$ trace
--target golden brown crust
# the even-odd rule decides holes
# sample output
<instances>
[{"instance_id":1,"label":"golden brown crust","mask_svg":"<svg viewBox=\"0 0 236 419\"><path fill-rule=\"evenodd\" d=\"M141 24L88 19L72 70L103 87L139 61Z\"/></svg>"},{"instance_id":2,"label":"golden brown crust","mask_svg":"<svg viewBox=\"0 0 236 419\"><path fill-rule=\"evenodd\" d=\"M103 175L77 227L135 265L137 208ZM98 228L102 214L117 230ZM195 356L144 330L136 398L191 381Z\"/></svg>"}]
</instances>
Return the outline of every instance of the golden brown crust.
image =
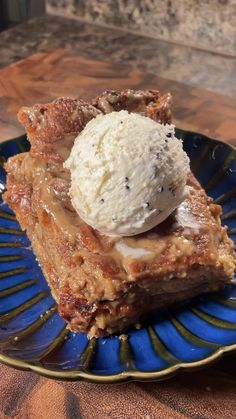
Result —
<instances>
[{"instance_id":1,"label":"golden brown crust","mask_svg":"<svg viewBox=\"0 0 236 419\"><path fill-rule=\"evenodd\" d=\"M108 113L114 111L127 110L130 112L140 113L141 114L150 117L156 121L162 123L171 123L171 113L172 97L170 93L161 96L160 92L156 90L135 90L128 89L123 91L108 90L104 92L96 98L91 101L93 105L104 113Z\"/></svg>"},{"instance_id":2,"label":"golden brown crust","mask_svg":"<svg viewBox=\"0 0 236 419\"><path fill-rule=\"evenodd\" d=\"M77 134L84 127L88 120L94 117L101 112L89 104L80 99L64 98L59 98L50 103L44 104L37 104L31 107L32 108L23 107L19 110L18 115L19 120L25 128L32 146L38 141L45 143L55 143L63 139L65 134Z\"/></svg>"},{"instance_id":3,"label":"golden brown crust","mask_svg":"<svg viewBox=\"0 0 236 419\"><path fill-rule=\"evenodd\" d=\"M28 108L23 106L18 113L18 118L19 120L25 128L29 139L31 143L31 149L30 153L36 157L43 158L49 161L62 162L64 156L58 153L57 150L58 143L64 141L64 147L71 149L75 137L91 119L101 113L98 109L80 99L64 98L58 98L51 103L45 104L38 104Z\"/></svg>"},{"instance_id":4,"label":"golden brown crust","mask_svg":"<svg viewBox=\"0 0 236 419\"><path fill-rule=\"evenodd\" d=\"M84 102L83 100L74 98L59 98L50 103L44 104L37 104L31 107L23 107L19 110L18 115L19 120L25 128L31 145L30 153L35 157L40 158L56 163L60 163L65 160L72 146L76 136L92 118L96 117L99 113L106 113L122 109L126 109L131 112L138 112L151 117L159 122L166 123L171 121L171 109L172 99L169 93L163 96L157 91L135 91L129 89L122 91L106 91L92 101L92 104ZM64 143L59 153L58 149L58 144Z\"/></svg>"},{"instance_id":5,"label":"golden brown crust","mask_svg":"<svg viewBox=\"0 0 236 419\"><path fill-rule=\"evenodd\" d=\"M3 198L15 212L22 227L27 230L35 252L58 303L60 311L73 330L80 330L88 333L92 336L112 333L136 322L143 313L170 303L184 300L200 293L219 289L232 278L234 267L234 255L232 241L228 238L226 230L220 226L221 207L212 203L191 173L188 180L189 193L181 208L160 225L148 232L137 236L123 239L123 244L131 249L144 249L150 251L150 257L130 257L117 248L117 241L94 230L83 222L75 212L68 197L69 173L63 168L62 161L69 152L75 135L91 117L95 116L98 108L102 111L118 110L117 106L122 106L165 121L169 112L168 100L160 98L159 92L136 92L126 91L117 93L120 102L110 103L110 92L105 92L90 105L74 99L60 99L48 105L37 105L32 108L35 115L35 121L29 120L29 111L22 110L19 117L25 124L32 146L31 151L11 158L6 164L7 176L7 191ZM41 108L45 109L43 122L37 111ZM75 110L76 121L68 122ZM86 116L81 116L83 105Z\"/></svg>"}]
</instances>

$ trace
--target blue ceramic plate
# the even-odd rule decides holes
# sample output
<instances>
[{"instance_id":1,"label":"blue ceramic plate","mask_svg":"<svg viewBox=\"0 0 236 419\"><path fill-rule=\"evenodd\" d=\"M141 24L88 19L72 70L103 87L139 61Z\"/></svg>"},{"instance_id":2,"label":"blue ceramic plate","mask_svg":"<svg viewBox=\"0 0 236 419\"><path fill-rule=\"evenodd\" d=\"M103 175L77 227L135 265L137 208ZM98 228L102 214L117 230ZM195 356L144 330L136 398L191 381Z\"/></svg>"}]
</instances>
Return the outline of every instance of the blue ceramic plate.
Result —
<instances>
[{"instance_id":1,"label":"blue ceramic plate","mask_svg":"<svg viewBox=\"0 0 236 419\"><path fill-rule=\"evenodd\" d=\"M233 282L221 293L197 298L191 303L179 309L174 309L151 316L140 330L131 330L127 341L123 341L116 337L93 339L89 341L83 333L73 334L65 328L65 323L58 314L57 307L35 258L26 235L21 230L12 212L5 204L1 202L0 215L0 360L9 365L22 369L29 369L49 377L72 380L81 379L97 382L115 382L133 379L146 380L156 380L168 376L181 369L186 369L205 365L221 356L225 352L236 349L236 286ZM227 224L231 238L236 241L236 150L218 141L196 134L178 130L178 135L184 139L184 147L190 158L193 172L211 197L223 207L222 224ZM8 157L29 149L25 135L17 139L8 141L0 146L0 162L3 163ZM5 188L5 172L1 163L0 174L0 186L2 192Z\"/></svg>"}]
</instances>

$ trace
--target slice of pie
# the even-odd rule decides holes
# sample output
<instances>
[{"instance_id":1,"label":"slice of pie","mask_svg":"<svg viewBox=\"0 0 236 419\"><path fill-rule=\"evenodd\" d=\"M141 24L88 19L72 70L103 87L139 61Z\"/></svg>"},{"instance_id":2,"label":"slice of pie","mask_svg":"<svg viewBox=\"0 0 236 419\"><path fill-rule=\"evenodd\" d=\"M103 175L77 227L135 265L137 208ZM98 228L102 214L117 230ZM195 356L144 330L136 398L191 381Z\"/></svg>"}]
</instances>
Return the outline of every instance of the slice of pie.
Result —
<instances>
[{"instance_id":1,"label":"slice of pie","mask_svg":"<svg viewBox=\"0 0 236 419\"><path fill-rule=\"evenodd\" d=\"M59 310L71 330L85 332L90 336L100 336L122 331L128 326L137 323L144 314L171 304L189 299L199 294L223 288L232 278L235 266L232 240L228 238L226 228L221 226L220 220L221 208L210 199L190 172L188 178L189 192L186 198L173 214L162 223L150 231L136 236L117 239L102 235L83 222L73 208L68 193L70 182L69 172L62 165L69 155L75 138L90 120L100 113L107 113L124 109L148 116L161 123L171 122L171 95L161 96L158 91L135 91L127 90L121 92L111 91L105 92L89 104L77 99L61 98L49 104L23 108L19 111L18 118L24 126L31 144L31 151L10 158L5 166L7 171L7 191L4 195L4 199L15 212L22 228L26 230L38 260L58 304Z\"/></svg>"}]
</instances>

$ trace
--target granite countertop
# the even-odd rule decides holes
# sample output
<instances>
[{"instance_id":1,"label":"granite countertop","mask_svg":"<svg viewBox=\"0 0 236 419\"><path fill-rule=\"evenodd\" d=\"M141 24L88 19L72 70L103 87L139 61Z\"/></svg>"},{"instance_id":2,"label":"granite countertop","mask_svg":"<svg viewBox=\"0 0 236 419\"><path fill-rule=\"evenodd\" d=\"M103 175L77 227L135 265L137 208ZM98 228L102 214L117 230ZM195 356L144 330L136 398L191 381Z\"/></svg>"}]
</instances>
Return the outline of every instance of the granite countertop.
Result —
<instances>
[{"instance_id":1,"label":"granite countertop","mask_svg":"<svg viewBox=\"0 0 236 419\"><path fill-rule=\"evenodd\" d=\"M1 54L0 67L6 66L38 51L47 50L54 48L65 48L89 57L113 62L123 62L130 65L166 78L194 86L209 89L227 95L236 97L236 86L235 82L236 66L236 57L230 57L147 37L131 34L121 30L113 29L57 16L44 16L32 20L0 33L0 48Z\"/></svg>"}]
</instances>

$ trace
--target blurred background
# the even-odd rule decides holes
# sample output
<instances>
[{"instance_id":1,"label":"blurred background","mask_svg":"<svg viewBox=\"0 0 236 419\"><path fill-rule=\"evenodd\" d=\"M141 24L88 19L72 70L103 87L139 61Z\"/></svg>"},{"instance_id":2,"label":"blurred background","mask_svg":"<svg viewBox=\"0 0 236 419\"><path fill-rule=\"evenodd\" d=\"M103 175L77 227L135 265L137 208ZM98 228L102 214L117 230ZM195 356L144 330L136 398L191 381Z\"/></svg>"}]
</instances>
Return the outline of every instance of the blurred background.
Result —
<instances>
[{"instance_id":1,"label":"blurred background","mask_svg":"<svg viewBox=\"0 0 236 419\"><path fill-rule=\"evenodd\" d=\"M2 67L37 51L60 47L69 49L99 59L125 63L170 79L201 87L231 96L236 96L236 0L228 0L104 0L0 0L0 66Z\"/></svg>"},{"instance_id":2,"label":"blurred background","mask_svg":"<svg viewBox=\"0 0 236 419\"><path fill-rule=\"evenodd\" d=\"M31 18L39 16L45 13L45 1L43 0L0 0L0 30L3 30L25 21Z\"/></svg>"}]
</instances>

